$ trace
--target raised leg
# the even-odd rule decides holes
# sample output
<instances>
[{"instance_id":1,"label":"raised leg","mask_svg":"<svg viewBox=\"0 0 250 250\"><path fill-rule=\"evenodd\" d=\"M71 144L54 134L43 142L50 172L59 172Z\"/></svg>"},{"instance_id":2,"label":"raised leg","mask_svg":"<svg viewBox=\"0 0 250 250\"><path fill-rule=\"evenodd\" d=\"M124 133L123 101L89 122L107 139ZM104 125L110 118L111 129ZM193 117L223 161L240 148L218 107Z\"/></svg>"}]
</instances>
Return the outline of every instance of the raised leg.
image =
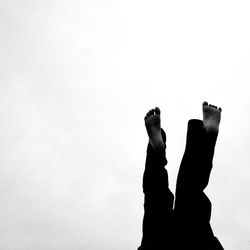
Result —
<instances>
[{"instance_id":1,"label":"raised leg","mask_svg":"<svg viewBox=\"0 0 250 250\"><path fill-rule=\"evenodd\" d=\"M145 118L145 123L149 138L144 175L143 176L144 208L143 229L143 235L141 245L138 249L141 250L151 249L149 250L168 249L172 249L171 246L173 223L173 205L174 197L169 189L168 182L168 174L165 168L167 161L165 156L166 140L166 135L163 129L161 129L160 122L160 110L156 108L153 110L149 111Z\"/></svg>"},{"instance_id":2,"label":"raised leg","mask_svg":"<svg viewBox=\"0 0 250 250\"><path fill-rule=\"evenodd\" d=\"M175 206L174 210L176 226L176 242L178 246L177 249L210 250L222 250L223 248L213 233L210 223L211 211L211 203L207 196L205 195L204 190L208 184L210 173L212 169L212 164L215 146L219 129L221 109L204 102L203 105L203 121L199 120L189 120L186 142L186 146L183 158L180 167L177 180Z\"/></svg>"}]
</instances>

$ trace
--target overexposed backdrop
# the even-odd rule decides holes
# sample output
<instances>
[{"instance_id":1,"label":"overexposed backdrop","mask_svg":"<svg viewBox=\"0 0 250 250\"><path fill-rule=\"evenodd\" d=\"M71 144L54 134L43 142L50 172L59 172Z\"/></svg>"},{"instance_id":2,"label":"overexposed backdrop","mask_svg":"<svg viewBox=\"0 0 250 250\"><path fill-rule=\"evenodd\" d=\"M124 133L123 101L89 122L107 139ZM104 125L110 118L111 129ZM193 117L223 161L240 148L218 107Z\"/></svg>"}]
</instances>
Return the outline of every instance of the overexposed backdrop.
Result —
<instances>
[{"instance_id":1,"label":"overexposed backdrop","mask_svg":"<svg viewBox=\"0 0 250 250\"><path fill-rule=\"evenodd\" d=\"M250 153L250 14L250 3L246 0L177 1L119 0L9 0L0 2L0 198L0 250L134 250L140 245L143 208L142 177L146 154L147 136L144 126L144 115L149 109L159 106L162 111L162 125L166 131L168 143L167 152L171 191L175 191L175 182L185 143L187 121L191 118L202 118L201 105L204 100L222 107L222 118L210 184L206 192L213 202L212 225L215 233L227 250L250 250Z\"/></svg>"}]
</instances>

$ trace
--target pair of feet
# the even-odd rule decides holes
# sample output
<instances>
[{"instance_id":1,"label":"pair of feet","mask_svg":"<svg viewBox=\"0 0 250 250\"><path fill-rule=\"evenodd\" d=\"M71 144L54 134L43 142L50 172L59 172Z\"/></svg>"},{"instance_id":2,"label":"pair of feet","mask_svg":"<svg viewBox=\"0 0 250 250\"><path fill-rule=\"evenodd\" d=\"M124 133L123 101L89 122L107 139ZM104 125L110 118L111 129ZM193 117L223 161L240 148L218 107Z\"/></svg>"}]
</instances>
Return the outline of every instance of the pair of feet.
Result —
<instances>
[{"instance_id":1,"label":"pair of feet","mask_svg":"<svg viewBox=\"0 0 250 250\"><path fill-rule=\"evenodd\" d=\"M144 119L146 128L149 138L149 140L153 148L157 151L165 149L165 145L162 137L161 130L161 125L160 110L157 106L155 109L151 109L146 115ZM203 102L202 106L203 118L203 123L204 127L208 134L209 133L218 133L220 120L221 118L221 108L217 108L216 106L206 103L208 102Z\"/></svg>"}]
</instances>

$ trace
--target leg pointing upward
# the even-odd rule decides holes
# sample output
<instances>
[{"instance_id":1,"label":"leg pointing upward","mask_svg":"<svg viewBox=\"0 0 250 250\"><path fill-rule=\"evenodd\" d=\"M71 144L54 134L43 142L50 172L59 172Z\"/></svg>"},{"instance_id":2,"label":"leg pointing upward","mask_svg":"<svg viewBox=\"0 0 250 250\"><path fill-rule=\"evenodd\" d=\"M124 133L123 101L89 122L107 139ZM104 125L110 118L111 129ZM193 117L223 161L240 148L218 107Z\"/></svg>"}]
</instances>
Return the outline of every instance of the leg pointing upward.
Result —
<instances>
[{"instance_id":1,"label":"leg pointing upward","mask_svg":"<svg viewBox=\"0 0 250 250\"><path fill-rule=\"evenodd\" d=\"M208 184L211 170L212 170L212 163L214 154L214 150L218 134L221 115L221 109L204 102L202 106L203 114L203 121L199 120L191 120L188 122L188 126L186 146L183 158L180 167L178 175L176 189L175 212L175 216L177 227L177 237L184 239L180 243L178 250L183 248L185 244L186 249L200 250L207 249L212 250L223 249L216 237L214 237L210 224L211 210L211 203L210 201L203 191Z\"/></svg>"}]
</instances>

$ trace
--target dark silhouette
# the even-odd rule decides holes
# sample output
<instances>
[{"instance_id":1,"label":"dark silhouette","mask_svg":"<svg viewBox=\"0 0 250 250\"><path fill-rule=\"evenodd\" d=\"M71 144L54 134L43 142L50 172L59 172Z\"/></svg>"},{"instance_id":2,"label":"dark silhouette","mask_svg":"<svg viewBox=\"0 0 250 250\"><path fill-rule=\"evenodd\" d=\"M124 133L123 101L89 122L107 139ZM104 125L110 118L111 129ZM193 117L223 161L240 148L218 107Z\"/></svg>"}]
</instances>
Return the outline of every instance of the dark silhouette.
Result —
<instances>
[{"instance_id":1,"label":"dark silhouette","mask_svg":"<svg viewBox=\"0 0 250 250\"><path fill-rule=\"evenodd\" d=\"M143 235L141 245L137 250L224 250L218 239L214 235L210 225L211 209L211 202L203 191L208 184L211 170L214 151L218 133L221 114L221 109L204 102L202 106L203 114L203 120L189 120L188 125L185 151L181 163L176 184L175 205L174 204L174 196L169 188L168 181L168 174L165 168L167 161L165 154L166 144L166 135L160 124L160 109L156 108L149 111L145 117L145 123L149 138L144 175L143 176L144 207L143 230Z\"/></svg>"}]
</instances>

